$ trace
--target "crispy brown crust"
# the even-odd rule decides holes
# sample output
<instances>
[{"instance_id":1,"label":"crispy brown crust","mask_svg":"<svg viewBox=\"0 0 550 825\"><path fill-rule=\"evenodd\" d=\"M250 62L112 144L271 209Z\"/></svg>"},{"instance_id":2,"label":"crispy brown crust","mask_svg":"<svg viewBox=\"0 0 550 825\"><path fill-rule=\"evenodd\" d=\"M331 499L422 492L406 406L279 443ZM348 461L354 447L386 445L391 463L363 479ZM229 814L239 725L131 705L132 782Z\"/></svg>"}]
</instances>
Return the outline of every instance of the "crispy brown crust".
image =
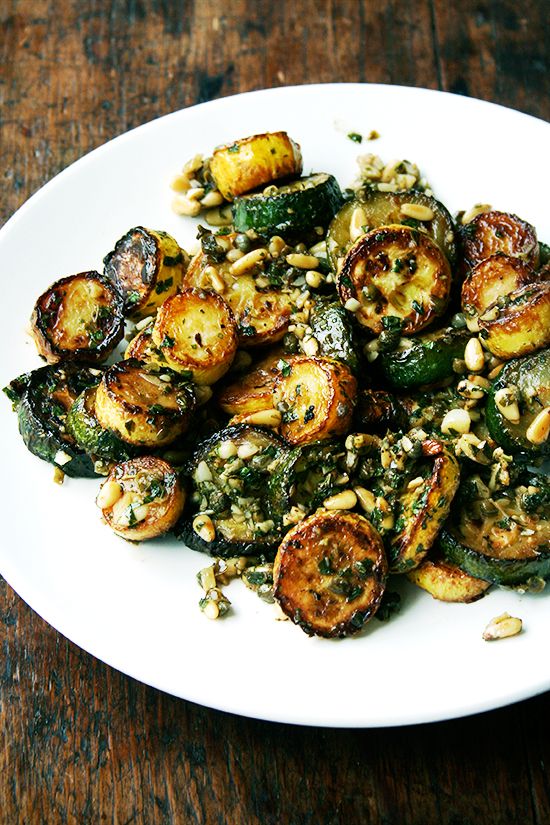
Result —
<instances>
[{"instance_id":1,"label":"crispy brown crust","mask_svg":"<svg viewBox=\"0 0 550 825\"><path fill-rule=\"evenodd\" d=\"M460 229L460 235L463 259L463 268L465 273L485 259L498 252L502 252L514 257L520 257L531 267L536 268L539 260L539 247L534 227L514 214L494 210L479 214L471 221Z\"/></svg>"},{"instance_id":2,"label":"crispy brown crust","mask_svg":"<svg viewBox=\"0 0 550 825\"><path fill-rule=\"evenodd\" d=\"M491 585L491 583L474 577L464 572L454 564L443 560L432 560L426 559L414 570L407 574L407 578L413 583L427 592L434 598L441 601L455 603L470 603L481 599Z\"/></svg>"},{"instance_id":3,"label":"crispy brown crust","mask_svg":"<svg viewBox=\"0 0 550 825\"><path fill-rule=\"evenodd\" d=\"M500 309L496 303L491 305L479 319L479 326L486 345L492 354L503 359L509 359L534 352L550 344L550 281L527 285L508 296L512 301L506 306ZM492 310L498 310L498 317L492 317Z\"/></svg>"},{"instance_id":4,"label":"crispy brown crust","mask_svg":"<svg viewBox=\"0 0 550 825\"><path fill-rule=\"evenodd\" d=\"M309 635L328 637L342 637L358 632L375 613L379 606L384 592L387 573L387 563L381 538L373 526L363 517L353 512L320 510L300 523L289 532L280 546L274 564L274 594L284 612ZM346 583L344 591L339 585L340 580ZM328 573L321 572L330 569Z\"/></svg>"},{"instance_id":5,"label":"crispy brown crust","mask_svg":"<svg viewBox=\"0 0 550 825\"><path fill-rule=\"evenodd\" d=\"M513 257L502 252L498 252L477 264L471 271L463 283L461 294L462 309L467 311L471 306L479 315L500 296L504 296L534 281L537 277L533 269L520 258Z\"/></svg>"}]
</instances>

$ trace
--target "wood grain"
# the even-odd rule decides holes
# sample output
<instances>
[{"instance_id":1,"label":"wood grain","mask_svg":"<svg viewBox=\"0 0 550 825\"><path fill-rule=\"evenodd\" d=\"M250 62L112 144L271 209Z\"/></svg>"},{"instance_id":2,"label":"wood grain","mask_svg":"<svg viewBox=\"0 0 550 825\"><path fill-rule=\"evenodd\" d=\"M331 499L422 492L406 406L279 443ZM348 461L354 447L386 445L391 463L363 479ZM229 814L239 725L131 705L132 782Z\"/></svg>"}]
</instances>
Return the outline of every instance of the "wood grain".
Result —
<instances>
[{"instance_id":1,"label":"wood grain","mask_svg":"<svg viewBox=\"0 0 550 825\"><path fill-rule=\"evenodd\" d=\"M117 823L181 823L246 825L378 823L458 825L550 822L550 785L545 767L550 764L549 695L474 718L413 728L364 731L306 729L237 718L177 700L129 679L85 654L46 625L0 579L0 823ZM303 82L364 81L440 88L491 100L550 119L549 14L545 0L461 2L460 6L436 0L370 2L357 0L304 0L294 2L187 0L4 0L0 5L0 150L3 161L3 196L0 217L3 221L41 185L84 153L135 125L184 106L245 90Z\"/></svg>"}]
</instances>

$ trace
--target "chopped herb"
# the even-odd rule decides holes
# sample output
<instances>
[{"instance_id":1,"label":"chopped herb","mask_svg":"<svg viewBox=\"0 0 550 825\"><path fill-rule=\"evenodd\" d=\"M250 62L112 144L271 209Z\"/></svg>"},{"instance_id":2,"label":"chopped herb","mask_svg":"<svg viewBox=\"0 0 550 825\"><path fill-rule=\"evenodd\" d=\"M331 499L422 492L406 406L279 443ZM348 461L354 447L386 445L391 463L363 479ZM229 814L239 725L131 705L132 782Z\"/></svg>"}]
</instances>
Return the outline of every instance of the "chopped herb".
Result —
<instances>
[{"instance_id":1,"label":"chopped herb","mask_svg":"<svg viewBox=\"0 0 550 825\"><path fill-rule=\"evenodd\" d=\"M304 415L304 423L307 423L313 419L315 415L315 407L314 405L310 405L306 411Z\"/></svg>"},{"instance_id":2,"label":"chopped herb","mask_svg":"<svg viewBox=\"0 0 550 825\"><path fill-rule=\"evenodd\" d=\"M280 359L277 364L278 369L280 370L283 377L288 377L291 373L291 366L288 362L283 359Z\"/></svg>"},{"instance_id":3,"label":"chopped herb","mask_svg":"<svg viewBox=\"0 0 550 825\"><path fill-rule=\"evenodd\" d=\"M166 412L166 410L162 405L156 404L154 404L149 407L149 412L153 415L162 414Z\"/></svg>"},{"instance_id":4,"label":"chopped herb","mask_svg":"<svg viewBox=\"0 0 550 825\"><path fill-rule=\"evenodd\" d=\"M171 337L169 335L165 334L160 344L161 348L173 348L175 345L175 340Z\"/></svg>"},{"instance_id":5,"label":"chopped herb","mask_svg":"<svg viewBox=\"0 0 550 825\"><path fill-rule=\"evenodd\" d=\"M398 593L385 591L380 606L375 616L381 621L387 621L395 614L399 612L401 605L401 598Z\"/></svg>"},{"instance_id":6,"label":"chopped herb","mask_svg":"<svg viewBox=\"0 0 550 825\"><path fill-rule=\"evenodd\" d=\"M403 326L403 319L397 316L390 315L386 315L382 317L382 325L385 330L392 330L397 329L401 330Z\"/></svg>"},{"instance_id":7,"label":"chopped herb","mask_svg":"<svg viewBox=\"0 0 550 825\"><path fill-rule=\"evenodd\" d=\"M229 147L228 148L228 153L238 153L240 150L240 146L237 144L239 143L235 143Z\"/></svg>"},{"instance_id":8,"label":"chopped herb","mask_svg":"<svg viewBox=\"0 0 550 825\"><path fill-rule=\"evenodd\" d=\"M356 143L362 143L364 137L360 134L355 132L349 132L347 136L350 140Z\"/></svg>"},{"instance_id":9,"label":"chopped herb","mask_svg":"<svg viewBox=\"0 0 550 825\"><path fill-rule=\"evenodd\" d=\"M330 573L334 572L332 566L331 559L328 557L323 557L318 563L318 569L321 574L326 575L330 574Z\"/></svg>"},{"instance_id":10,"label":"chopped herb","mask_svg":"<svg viewBox=\"0 0 550 825\"><path fill-rule=\"evenodd\" d=\"M257 334L257 331L255 327L250 325L239 324L239 334L246 337L251 337Z\"/></svg>"},{"instance_id":11,"label":"chopped herb","mask_svg":"<svg viewBox=\"0 0 550 825\"><path fill-rule=\"evenodd\" d=\"M180 251L176 256L165 256L162 263L166 266L175 266L179 264L183 261L183 255Z\"/></svg>"},{"instance_id":12,"label":"chopped herb","mask_svg":"<svg viewBox=\"0 0 550 825\"><path fill-rule=\"evenodd\" d=\"M133 291L128 293L126 297L126 303L130 305L132 305L139 302L141 298L140 294L136 291Z\"/></svg>"},{"instance_id":13,"label":"chopped herb","mask_svg":"<svg viewBox=\"0 0 550 825\"><path fill-rule=\"evenodd\" d=\"M366 578L372 575L373 569L373 562L369 559L363 559L355 562L354 566L361 578Z\"/></svg>"},{"instance_id":14,"label":"chopped herb","mask_svg":"<svg viewBox=\"0 0 550 825\"><path fill-rule=\"evenodd\" d=\"M422 315L424 314L424 309L423 304L419 304L416 300L412 300L412 307L415 311L417 314Z\"/></svg>"},{"instance_id":15,"label":"chopped herb","mask_svg":"<svg viewBox=\"0 0 550 825\"><path fill-rule=\"evenodd\" d=\"M394 273L398 273L402 270L403 266L403 263L400 258L396 258L394 262L392 270Z\"/></svg>"},{"instance_id":16,"label":"chopped herb","mask_svg":"<svg viewBox=\"0 0 550 825\"><path fill-rule=\"evenodd\" d=\"M169 277L162 281L158 281L155 287L155 292L158 296L164 292L168 291L173 284L173 278Z\"/></svg>"}]
</instances>

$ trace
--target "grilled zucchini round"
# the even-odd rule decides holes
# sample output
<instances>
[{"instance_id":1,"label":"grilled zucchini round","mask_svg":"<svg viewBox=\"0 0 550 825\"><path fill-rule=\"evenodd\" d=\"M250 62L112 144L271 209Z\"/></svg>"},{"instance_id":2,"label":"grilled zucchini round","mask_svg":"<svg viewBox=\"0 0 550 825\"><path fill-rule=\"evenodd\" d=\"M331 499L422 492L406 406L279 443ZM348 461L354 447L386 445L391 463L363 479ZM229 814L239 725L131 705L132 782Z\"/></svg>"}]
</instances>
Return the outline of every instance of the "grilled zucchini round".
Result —
<instances>
[{"instance_id":1,"label":"grilled zucchini round","mask_svg":"<svg viewBox=\"0 0 550 825\"><path fill-rule=\"evenodd\" d=\"M231 415L241 415L273 408L273 392L277 378L282 370L288 369L292 362L292 357L286 356L280 351L271 354L261 361L248 373L223 388L217 396L217 402L224 411Z\"/></svg>"},{"instance_id":2,"label":"grilled zucchini round","mask_svg":"<svg viewBox=\"0 0 550 825\"><path fill-rule=\"evenodd\" d=\"M66 420L66 430L74 438L77 445L88 454L109 461L123 461L129 458L133 453L133 448L112 432L103 428L99 423L95 411L95 406L97 387L89 387L80 394L69 409Z\"/></svg>"},{"instance_id":3,"label":"grilled zucchini round","mask_svg":"<svg viewBox=\"0 0 550 825\"><path fill-rule=\"evenodd\" d=\"M455 565L441 559L431 560L426 558L418 567L407 574L407 578L414 584L426 591L434 598L440 601L456 603L470 603L478 600L483 597L491 585L491 583L468 574Z\"/></svg>"},{"instance_id":4,"label":"grilled zucchini round","mask_svg":"<svg viewBox=\"0 0 550 825\"><path fill-rule=\"evenodd\" d=\"M130 318L138 320L154 313L164 300L177 292L189 260L187 254L169 233L137 226L130 230L117 241L114 249L104 259L104 274L112 281L122 294L124 301L124 313Z\"/></svg>"},{"instance_id":5,"label":"grilled zucchini round","mask_svg":"<svg viewBox=\"0 0 550 825\"><path fill-rule=\"evenodd\" d=\"M133 459L117 465L113 468L101 488L96 500L105 521L118 536L133 541L142 541L160 536L172 529L182 513L185 501L185 494L175 469L165 461L157 457L146 456Z\"/></svg>"},{"instance_id":6,"label":"grilled zucchini round","mask_svg":"<svg viewBox=\"0 0 550 825\"><path fill-rule=\"evenodd\" d=\"M535 228L525 221L513 214L493 210L478 214L472 221L460 227L460 237L463 259L463 267L466 272L482 261L500 251L510 256L521 258L530 266L536 269L538 265L539 255L539 248Z\"/></svg>"},{"instance_id":7,"label":"grilled zucchini round","mask_svg":"<svg viewBox=\"0 0 550 825\"><path fill-rule=\"evenodd\" d=\"M309 322L313 337L319 342L319 352L322 356L335 359L347 365L354 374L358 374L360 366L359 347L349 315L339 302L327 302L318 300L314 305L310 313Z\"/></svg>"},{"instance_id":8,"label":"grilled zucchini round","mask_svg":"<svg viewBox=\"0 0 550 825\"><path fill-rule=\"evenodd\" d=\"M479 318L480 335L484 340L485 345L492 354L500 358L508 359L532 353L550 344L550 280L525 286L506 296L503 302L498 301L490 305Z\"/></svg>"},{"instance_id":9,"label":"grilled zucchini round","mask_svg":"<svg viewBox=\"0 0 550 825\"><path fill-rule=\"evenodd\" d=\"M125 442L135 446L160 447L169 444L186 431L195 403L193 390L181 375L168 369L159 370L130 358L110 367L104 375L97 389L95 411L101 427L112 431Z\"/></svg>"},{"instance_id":10,"label":"grilled zucchini round","mask_svg":"<svg viewBox=\"0 0 550 825\"><path fill-rule=\"evenodd\" d=\"M96 271L89 271L66 277L57 281L37 299L31 319L31 329L39 353L49 364L61 361L75 361L97 363L106 359L123 337L124 323L121 297L117 289Z\"/></svg>"},{"instance_id":11,"label":"grilled zucchini round","mask_svg":"<svg viewBox=\"0 0 550 825\"><path fill-rule=\"evenodd\" d=\"M158 310L152 332L152 338L156 346L161 350L166 361L172 369L189 374L195 383L209 385L215 383L229 369L236 353L238 343L236 322L229 306L216 292L192 289L186 289L166 300Z\"/></svg>"},{"instance_id":12,"label":"grilled zucchini round","mask_svg":"<svg viewBox=\"0 0 550 825\"><path fill-rule=\"evenodd\" d=\"M373 230L363 236L354 244L346 255L337 279L337 286L341 302L345 305L352 299L360 304L354 314L359 322L378 335L384 328L383 319L387 316L400 319L404 333L413 333L423 329L445 310L449 299L451 283L451 270L446 258L434 242L424 233L406 226L390 225Z\"/></svg>"},{"instance_id":13,"label":"grilled zucchini round","mask_svg":"<svg viewBox=\"0 0 550 825\"><path fill-rule=\"evenodd\" d=\"M475 265L464 281L462 286L461 299L462 307L469 330L475 332L479 330L478 316L482 314L492 304L500 299L504 299L513 292L533 282L537 277L532 269L522 260L503 253L497 253Z\"/></svg>"},{"instance_id":14,"label":"grilled zucchini round","mask_svg":"<svg viewBox=\"0 0 550 825\"><path fill-rule=\"evenodd\" d=\"M403 389L440 382L454 374L453 363L456 359L462 359L469 335L463 331L445 328L411 339L401 339L404 345L390 352L380 352L375 364L384 378L394 389Z\"/></svg>"},{"instance_id":15,"label":"grilled zucchini round","mask_svg":"<svg viewBox=\"0 0 550 825\"><path fill-rule=\"evenodd\" d=\"M381 537L368 521L360 515L346 511L319 511L292 529L286 536L278 550L273 569L274 594L283 611L307 634L328 637L343 637L360 631L378 609L384 592L387 574L387 564Z\"/></svg>"},{"instance_id":16,"label":"grilled zucchini round","mask_svg":"<svg viewBox=\"0 0 550 825\"><path fill-rule=\"evenodd\" d=\"M282 369L273 393L274 405L282 414L281 434L290 444L301 444L325 439L345 433L350 426L356 397L357 385L356 379L345 365L327 358L303 356L295 356L286 368Z\"/></svg>"}]
</instances>

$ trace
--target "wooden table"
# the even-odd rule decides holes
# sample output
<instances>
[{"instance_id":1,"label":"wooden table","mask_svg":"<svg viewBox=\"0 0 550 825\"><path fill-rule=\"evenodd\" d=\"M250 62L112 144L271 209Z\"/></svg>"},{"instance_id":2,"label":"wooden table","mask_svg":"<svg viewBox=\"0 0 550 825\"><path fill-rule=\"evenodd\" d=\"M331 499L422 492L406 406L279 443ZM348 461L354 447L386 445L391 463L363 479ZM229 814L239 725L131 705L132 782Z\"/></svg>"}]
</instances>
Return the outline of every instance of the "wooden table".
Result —
<instances>
[{"instance_id":1,"label":"wooden table","mask_svg":"<svg viewBox=\"0 0 550 825\"><path fill-rule=\"evenodd\" d=\"M301 728L242 719L189 704L133 681L82 652L42 621L0 579L0 823L77 823L193 823L243 825L318 823L522 824L550 822L550 695L465 720L409 728L352 732ZM78 157L133 126L180 107L250 89L308 82L366 81L438 88L497 102L550 119L549 15L546 0L464 0L458 4L441 1L302 0L274 3L263 0L150 0L2 0L0 7L3 193L1 218L5 219L40 186ZM523 173L514 158L510 169Z\"/></svg>"}]
</instances>

